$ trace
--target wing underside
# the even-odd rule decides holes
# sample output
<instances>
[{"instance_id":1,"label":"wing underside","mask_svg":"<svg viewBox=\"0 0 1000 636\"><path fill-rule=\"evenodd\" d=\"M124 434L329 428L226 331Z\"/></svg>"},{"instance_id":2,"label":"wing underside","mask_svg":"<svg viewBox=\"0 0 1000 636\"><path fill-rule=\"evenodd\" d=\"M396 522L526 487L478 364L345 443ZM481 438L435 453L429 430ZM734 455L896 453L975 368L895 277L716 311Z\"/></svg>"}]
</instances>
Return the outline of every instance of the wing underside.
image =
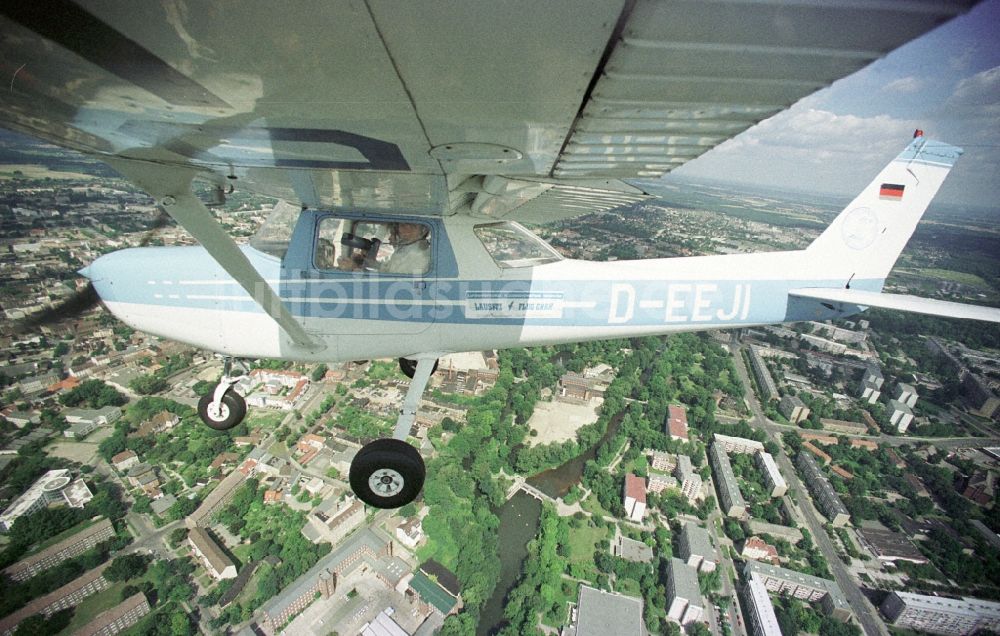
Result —
<instances>
[{"instance_id":1,"label":"wing underside","mask_svg":"<svg viewBox=\"0 0 1000 636\"><path fill-rule=\"evenodd\" d=\"M825 304L844 304L865 307L875 307L945 317L978 320L996 323L1000 323L1000 309L926 298L909 295L883 293L848 289L804 288L790 291L788 295L821 301Z\"/></svg>"},{"instance_id":2,"label":"wing underside","mask_svg":"<svg viewBox=\"0 0 1000 636\"><path fill-rule=\"evenodd\" d=\"M196 169L217 179L234 176L237 186L309 206L442 214L454 209L456 199L503 212L505 218L543 219L603 209L617 200L630 203L636 195L617 179L660 176L970 7L973 2L740 1L566 0L471 3L397 1L270 3L262 0L234 5L207 0L149 3L140 11L123 0L9 2L0 7L1 49L11 83L0 95L0 124L85 152ZM511 188L503 194L470 187L491 177L545 182L547 187Z\"/></svg>"}]
</instances>

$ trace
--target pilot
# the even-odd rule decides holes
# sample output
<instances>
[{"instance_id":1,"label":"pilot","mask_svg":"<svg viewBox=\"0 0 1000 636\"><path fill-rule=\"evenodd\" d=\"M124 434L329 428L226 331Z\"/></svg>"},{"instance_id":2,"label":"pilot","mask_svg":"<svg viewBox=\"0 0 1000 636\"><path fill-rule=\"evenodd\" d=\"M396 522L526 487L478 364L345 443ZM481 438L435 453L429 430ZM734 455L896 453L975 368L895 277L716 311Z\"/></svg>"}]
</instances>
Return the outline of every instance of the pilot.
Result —
<instances>
[{"instance_id":1,"label":"pilot","mask_svg":"<svg viewBox=\"0 0 1000 636\"><path fill-rule=\"evenodd\" d=\"M381 271L385 273L420 274L427 271L430 261L429 227L419 223L397 223L394 228L390 237L390 242L394 248L392 255L381 267Z\"/></svg>"}]
</instances>

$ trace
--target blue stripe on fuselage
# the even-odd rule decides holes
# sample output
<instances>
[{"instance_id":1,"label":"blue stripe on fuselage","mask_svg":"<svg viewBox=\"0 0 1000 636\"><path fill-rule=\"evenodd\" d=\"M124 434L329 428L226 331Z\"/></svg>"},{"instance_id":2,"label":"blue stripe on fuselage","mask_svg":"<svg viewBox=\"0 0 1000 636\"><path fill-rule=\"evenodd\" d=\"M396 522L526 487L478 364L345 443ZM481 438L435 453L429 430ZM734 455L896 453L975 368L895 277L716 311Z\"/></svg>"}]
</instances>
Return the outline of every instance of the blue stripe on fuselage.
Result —
<instances>
[{"instance_id":1,"label":"blue stripe on fuselage","mask_svg":"<svg viewBox=\"0 0 1000 636\"><path fill-rule=\"evenodd\" d=\"M844 314L817 301L788 302L788 290L803 287L840 287L839 281L826 280L660 281L638 280L600 281L554 280L418 280L411 277L393 278L360 275L337 280L301 278L281 281L278 289L292 315L308 319L398 321L474 325L624 327L737 325L836 317ZM173 254L159 247L156 271L150 271L149 254L141 250L127 250L102 257L91 268L99 293L107 300L152 305L258 313L264 310L200 248L174 248ZM246 250L254 265L273 284L282 273L277 260ZM883 281L853 281L852 288L879 291Z\"/></svg>"}]
</instances>

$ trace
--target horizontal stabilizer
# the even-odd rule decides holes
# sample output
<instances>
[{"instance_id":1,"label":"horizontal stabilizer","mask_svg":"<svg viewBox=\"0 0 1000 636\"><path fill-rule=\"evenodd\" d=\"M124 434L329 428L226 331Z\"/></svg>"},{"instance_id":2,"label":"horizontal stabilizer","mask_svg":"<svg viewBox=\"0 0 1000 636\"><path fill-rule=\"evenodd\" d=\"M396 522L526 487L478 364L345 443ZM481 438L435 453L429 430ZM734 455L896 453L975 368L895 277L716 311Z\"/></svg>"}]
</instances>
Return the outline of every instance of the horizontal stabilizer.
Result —
<instances>
[{"instance_id":1,"label":"horizontal stabilizer","mask_svg":"<svg viewBox=\"0 0 1000 636\"><path fill-rule=\"evenodd\" d=\"M788 295L822 301L898 310L944 317L978 320L1000 323L1000 309L918 297L910 295L890 294L842 288L803 288L790 291Z\"/></svg>"}]
</instances>

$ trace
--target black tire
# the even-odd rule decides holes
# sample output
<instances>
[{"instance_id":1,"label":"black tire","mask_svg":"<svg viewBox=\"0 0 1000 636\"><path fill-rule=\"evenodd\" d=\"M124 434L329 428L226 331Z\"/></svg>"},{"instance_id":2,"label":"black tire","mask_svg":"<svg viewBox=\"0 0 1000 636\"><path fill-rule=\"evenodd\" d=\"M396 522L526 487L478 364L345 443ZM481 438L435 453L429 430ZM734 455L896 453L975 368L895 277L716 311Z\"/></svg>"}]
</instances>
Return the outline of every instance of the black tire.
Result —
<instances>
[{"instance_id":1,"label":"black tire","mask_svg":"<svg viewBox=\"0 0 1000 636\"><path fill-rule=\"evenodd\" d=\"M352 490L362 501L371 506L383 509L393 509L401 507L413 501L421 491L425 478L425 464L416 448L404 441L388 438L384 438L369 443L360 450L352 462L349 474L349 479ZM372 486L372 482L384 484L385 492L379 492Z\"/></svg>"},{"instance_id":2,"label":"black tire","mask_svg":"<svg viewBox=\"0 0 1000 636\"><path fill-rule=\"evenodd\" d=\"M417 361L402 357L398 359L400 369L404 375L411 379L414 377L417 366ZM434 366L431 373L432 375L438 370L438 360L435 360Z\"/></svg>"},{"instance_id":3,"label":"black tire","mask_svg":"<svg viewBox=\"0 0 1000 636\"><path fill-rule=\"evenodd\" d=\"M221 413L221 419L213 418L209 413L209 407L213 399L214 391L202 397L199 401L197 410L200 418L206 425L215 430L222 431L231 429L239 424L245 417L247 409L245 399L232 389L228 389L223 396L220 407Z\"/></svg>"}]
</instances>

